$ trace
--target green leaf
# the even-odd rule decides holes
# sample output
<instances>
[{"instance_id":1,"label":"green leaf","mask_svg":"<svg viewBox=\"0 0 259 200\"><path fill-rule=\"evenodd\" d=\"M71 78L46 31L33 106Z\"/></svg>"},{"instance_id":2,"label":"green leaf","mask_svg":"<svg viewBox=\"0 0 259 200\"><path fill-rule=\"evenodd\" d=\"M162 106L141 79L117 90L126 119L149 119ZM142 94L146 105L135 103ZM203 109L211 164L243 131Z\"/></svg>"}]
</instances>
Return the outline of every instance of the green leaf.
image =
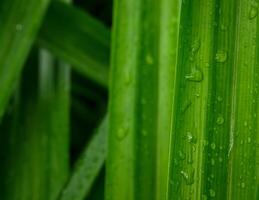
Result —
<instances>
[{"instance_id":1,"label":"green leaf","mask_svg":"<svg viewBox=\"0 0 259 200\"><path fill-rule=\"evenodd\" d=\"M230 143L228 155L229 155L228 198L237 200L248 199L258 199L259 196L258 191L258 168L258 121L259 117L258 102L259 97L258 90L259 56L258 58L259 46L259 27L258 6L258 2L252 1L239 0L238 4L234 0L232 4L235 6L236 18L235 48L233 49L234 53L232 66L233 70L233 77L232 90L233 97L232 101L231 118L232 116L230 131ZM232 48L229 52L231 56Z\"/></svg>"},{"instance_id":2,"label":"green leaf","mask_svg":"<svg viewBox=\"0 0 259 200\"><path fill-rule=\"evenodd\" d=\"M69 132L70 116L69 118L70 110L70 66L67 64L60 61L56 62L56 61L49 52L45 50L40 50L40 65L39 90L40 96L38 102L40 111L37 113L40 115L40 119L39 123L41 127L37 134L44 134L47 138L47 142L46 151L48 160L46 164L47 172L45 175L47 182L45 186L48 190L48 199L56 199L64 185L68 177L69 171Z\"/></svg>"},{"instance_id":3,"label":"green leaf","mask_svg":"<svg viewBox=\"0 0 259 200\"><path fill-rule=\"evenodd\" d=\"M155 0L149 1L129 0L116 0L114 7L114 24L113 33L112 56L111 83L109 113L110 114L108 151L106 189L106 200L133 200L137 199L146 200L151 200L156 198L156 150L157 128L158 77L158 42L159 24L157 21L159 9L159 3Z\"/></svg>"},{"instance_id":4,"label":"green leaf","mask_svg":"<svg viewBox=\"0 0 259 200\"><path fill-rule=\"evenodd\" d=\"M157 187L157 200L161 200L166 199L168 176L169 151L169 147L171 128L172 113L174 92L174 81L176 67L177 63L178 49L178 44L180 16L180 1L162 0L160 8L160 19L159 17L160 27L159 66L158 76L159 74L158 108L157 149L157 177L156 181Z\"/></svg>"},{"instance_id":5,"label":"green leaf","mask_svg":"<svg viewBox=\"0 0 259 200\"><path fill-rule=\"evenodd\" d=\"M8 128L1 129L1 153L3 160L1 170L1 197L7 200L18 199L24 200L33 199L44 200L48 199L53 200L57 197L67 178L69 167L69 157L68 153L69 147L68 135L69 127L69 71L65 67L60 68L54 65L53 61L46 52L41 52L40 65L38 68L38 51L34 51L30 62L26 66L22 79L19 85L16 104L12 112L14 116L10 121Z\"/></svg>"},{"instance_id":6,"label":"green leaf","mask_svg":"<svg viewBox=\"0 0 259 200\"><path fill-rule=\"evenodd\" d=\"M37 1L31 0L1 0L0 5L0 24L1 28L0 33L0 44L1 48L0 53L0 119L2 117L6 106L11 94L12 94L14 88L14 84L17 80L21 72L22 68L33 42L39 27L49 1L47 0L41 0Z\"/></svg>"},{"instance_id":7,"label":"green leaf","mask_svg":"<svg viewBox=\"0 0 259 200\"><path fill-rule=\"evenodd\" d=\"M39 108L40 121L39 123L42 127L39 132L41 132L47 136L47 143L45 152L47 153L46 172L47 170L45 187L46 189L46 198L52 200L56 200L65 184L69 174L69 158L70 160L69 149L70 113L70 84L71 80L70 71L70 65L62 61L56 60L51 53L44 49L40 49L39 56L39 78L38 76L39 86L38 91L40 96L38 100ZM63 0L65 2L69 4L70 0ZM40 172L44 174L44 171Z\"/></svg>"},{"instance_id":8,"label":"green leaf","mask_svg":"<svg viewBox=\"0 0 259 200\"><path fill-rule=\"evenodd\" d=\"M103 166L106 155L106 146L107 128L108 120L106 116L103 121L96 131L95 135L93 137L90 142L86 147L79 159L66 187L65 188L62 193L60 200L84 200L89 194L93 184L97 177L100 171Z\"/></svg>"},{"instance_id":9,"label":"green leaf","mask_svg":"<svg viewBox=\"0 0 259 200\"><path fill-rule=\"evenodd\" d=\"M104 87L107 87L108 83L109 50L110 43L109 30L94 18L79 10L60 2L52 2L46 16L39 35L38 41L41 46L49 50L59 58L70 63L74 68L76 70L87 78Z\"/></svg>"},{"instance_id":10,"label":"green leaf","mask_svg":"<svg viewBox=\"0 0 259 200\"><path fill-rule=\"evenodd\" d=\"M257 172L256 153L258 112L256 100L258 96L257 92L258 60L256 56L258 49L258 28L257 5L254 1L237 0L223 1L190 0L182 2L181 15L180 37L177 63L173 115L173 127L170 156L171 155L168 200L176 198L183 199L257 199Z\"/></svg>"}]
</instances>

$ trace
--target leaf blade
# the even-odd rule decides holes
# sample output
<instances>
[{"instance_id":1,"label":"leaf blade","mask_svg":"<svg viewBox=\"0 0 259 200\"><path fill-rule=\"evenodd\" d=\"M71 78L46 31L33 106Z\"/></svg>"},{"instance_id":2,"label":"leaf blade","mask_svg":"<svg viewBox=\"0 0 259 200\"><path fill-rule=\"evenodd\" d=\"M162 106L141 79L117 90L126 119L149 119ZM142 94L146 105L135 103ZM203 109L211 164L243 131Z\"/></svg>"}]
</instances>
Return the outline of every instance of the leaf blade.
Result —
<instances>
[{"instance_id":1,"label":"leaf blade","mask_svg":"<svg viewBox=\"0 0 259 200\"><path fill-rule=\"evenodd\" d=\"M86 198L89 194L92 186L100 171L103 166L106 155L106 146L107 128L108 120L106 116L105 118L97 129L95 134L91 140L89 145L85 149L77 162L76 166L71 176L67 185L64 189L61 195L60 200L82 200Z\"/></svg>"},{"instance_id":2,"label":"leaf blade","mask_svg":"<svg viewBox=\"0 0 259 200\"><path fill-rule=\"evenodd\" d=\"M11 2L7 0L3 0L0 4L0 16L1 20L0 24L2 28L0 32L0 43L1 47L0 54L0 92L0 117L2 117L5 109L5 107L12 92L10 88L14 88L14 82L16 82L22 69L22 67L28 55L33 42L48 4L49 0L41 0L36 2L32 0L22 0L24 1L15 0ZM34 18L34 22L32 24L30 18Z\"/></svg>"},{"instance_id":3,"label":"leaf blade","mask_svg":"<svg viewBox=\"0 0 259 200\"><path fill-rule=\"evenodd\" d=\"M110 42L109 30L96 20L90 16L76 8L70 7L60 2L52 2L49 9L38 37L39 45L49 50L61 59L66 61L71 64L74 69L89 79L103 87L108 87L109 48Z\"/></svg>"}]
</instances>

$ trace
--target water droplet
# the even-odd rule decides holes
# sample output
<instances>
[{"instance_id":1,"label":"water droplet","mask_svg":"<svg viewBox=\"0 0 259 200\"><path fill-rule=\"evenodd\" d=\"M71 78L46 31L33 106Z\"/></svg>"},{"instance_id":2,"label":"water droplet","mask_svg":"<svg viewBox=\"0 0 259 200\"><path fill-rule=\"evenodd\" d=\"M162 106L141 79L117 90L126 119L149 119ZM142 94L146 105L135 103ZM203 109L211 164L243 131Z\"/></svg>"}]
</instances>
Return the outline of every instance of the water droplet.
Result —
<instances>
[{"instance_id":1,"label":"water droplet","mask_svg":"<svg viewBox=\"0 0 259 200\"><path fill-rule=\"evenodd\" d=\"M142 130L142 132L141 132L143 136L146 136L147 135L147 131L146 130Z\"/></svg>"},{"instance_id":2,"label":"water droplet","mask_svg":"<svg viewBox=\"0 0 259 200\"><path fill-rule=\"evenodd\" d=\"M23 29L23 25L21 24L16 24L15 28L16 28L17 31L22 31Z\"/></svg>"},{"instance_id":3,"label":"water droplet","mask_svg":"<svg viewBox=\"0 0 259 200\"><path fill-rule=\"evenodd\" d=\"M202 200L207 200L208 199L206 195L204 193L202 196Z\"/></svg>"},{"instance_id":4,"label":"water droplet","mask_svg":"<svg viewBox=\"0 0 259 200\"><path fill-rule=\"evenodd\" d=\"M227 58L227 52L225 51L220 50L222 51L218 51L216 54L215 58L216 62L222 63L226 62Z\"/></svg>"},{"instance_id":5,"label":"water droplet","mask_svg":"<svg viewBox=\"0 0 259 200\"><path fill-rule=\"evenodd\" d=\"M192 50L191 48L192 52L194 53L198 52L200 48L201 44L201 40L199 38L197 39L196 39L192 45L192 48L191 46Z\"/></svg>"},{"instance_id":6,"label":"water droplet","mask_svg":"<svg viewBox=\"0 0 259 200\"><path fill-rule=\"evenodd\" d=\"M146 57L146 63L150 65L152 65L154 62L153 57L149 54L147 54Z\"/></svg>"},{"instance_id":7,"label":"water droplet","mask_svg":"<svg viewBox=\"0 0 259 200\"><path fill-rule=\"evenodd\" d=\"M141 99L141 104L144 105L146 104L146 99L144 98Z\"/></svg>"},{"instance_id":8,"label":"water droplet","mask_svg":"<svg viewBox=\"0 0 259 200\"><path fill-rule=\"evenodd\" d=\"M189 165L192 165L194 161L193 159L193 155L191 153L188 157L187 162Z\"/></svg>"},{"instance_id":9,"label":"water droplet","mask_svg":"<svg viewBox=\"0 0 259 200\"><path fill-rule=\"evenodd\" d=\"M203 79L203 75L202 71L197 68L195 68L191 73L185 76L186 80L194 82L201 82Z\"/></svg>"},{"instance_id":10,"label":"water droplet","mask_svg":"<svg viewBox=\"0 0 259 200\"><path fill-rule=\"evenodd\" d=\"M210 65L207 61L207 63L205 63L205 67L208 68L210 67Z\"/></svg>"},{"instance_id":11,"label":"water droplet","mask_svg":"<svg viewBox=\"0 0 259 200\"><path fill-rule=\"evenodd\" d=\"M179 154L178 152L180 160L185 160L186 156L186 154L184 152L180 151L179 150Z\"/></svg>"},{"instance_id":12,"label":"water droplet","mask_svg":"<svg viewBox=\"0 0 259 200\"><path fill-rule=\"evenodd\" d=\"M197 140L197 139L191 132L187 132L186 137L187 137L187 141L190 143L196 144Z\"/></svg>"},{"instance_id":13,"label":"water droplet","mask_svg":"<svg viewBox=\"0 0 259 200\"><path fill-rule=\"evenodd\" d=\"M191 105L192 103L189 99L182 107L180 110L182 111L180 112L184 112L182 113L186 112Z\"/></svg>"},{"instance_id":14,"label":"water droplet","mask_svg":"<svg viewBox=\"0 0 259 200\"><path fill-rule=\"evenodd\" d=\"M211 148L214 150L216 148L216 144L215 143L211 143Z\"/></svg>"},{"instance_id":15,"label":"water droplet","mask_svg":"<svg viewBox=\"0 0 259 200\"><path fill-rule=\"evenodd\" d=\"M247 126L248 124L246 120L244 123L244 126Z\"/></svg>"},{"instance_id":16,"label":"water droplet","mask_svg":"<svg viewBox=\"0 0 259 200\"><path fill-rule=\"evenodd\" d=\"M223 161L222 157L219 157L219 162L223 162Z\"/></svg>"},{"instance_id":17,"label":"water droplet","mask_svg":"<svg viewBox=\"0 0 259 200\"><path fill-rule=\"evenodd\" d=\"M216 121L216 122L218 125L222 125L224 122L224 118L221 116L219 116Z\"/></svg>"},{"instance_id":18,"label":"water droplet","mask_svg":"<svg viewBox=\"0 0 259 200\"><path fill-rule=\"evenodd\" d=\"M198 98L201 96L199 95L201 94L197 93L194 95Z\"/></svg>"},{"instance_id":19,"label":"water droplet","mask_svg":"<svg viewBox=\"0 0 259 200\"><path fill-rule=\"evenodd\" d=\"M251 138L249 136L247 142L250 143L251 143Z\"/></svg>"},{"instance_id":20,"label":"water droplet","mask_svg":"<svg viewBox=\"0 0 259 200\"><path fill-rule=\"evenodd\" d=\"M221 31L226 31L227 27L223 24L221 24L220 27Z\"/></svg>"},{"instance_id":21,"label":"water droplet","mask_svg":"<svg viewBox=\"0 0 259 200\"><path fill-rule=\"evenodd\" d=\"M186 183L186 185L192 185L194 182L194 172L193 170L190 174L186 173L188 172L182 171L180 172Z\"/></svg>"},{"instance_id":22,"label":"water droplet","mask_svg":"<svg viewBox=\"0 0 259 200\"><path fill-rule=\"evenodd\" d=\"M215 165L215 161L212 157L211 161L211 165Z\"/></svg>"},{"instance_id":23,"label":"water droplet","mask_svg":"<svg viewBox=\"0 0 259 200\"><path fill-rule=\"evenodd\" d=\"M130 84L132 81L132 77L130 73L126 73L125 82L126 85L130 85Z\"/></svg>"},{"instance_id":24,"label":"water droplet","mask_svg":"<svg viewBox=\"0 0 259 200\"><path fill-rule=\"evenodd\" d=\"M208 146L209 143L208 140L203 140L203 146Z\"/></svg>"},{"instance_id":25,"label":"water droplet","mask_svg":"<svg viewBox=\"0 0 259 200\"><path fill-rule=\"evenodd\" d=\"M217 99L220 103L223 99L221 96L218 96Z\"/></svg>"},{"instance_id":26,"label":"water droplet","mask_svg":"<svg viewBox=\"0 0 259 200\"><path fill-rule=\"evenodd\" d=\"M119 140L123 140L127 135L129 130L127 129L129 128L125 128L123 127L119 129L117 133L117 137Z\"/></svg>"},{"instance_id":27,"label":"water droplet","mask_svg":"<svg viewBox=\"0 0 259 200\"><path fill-rule=\"evenodd\" d=\"M213 189L209 189L210 198L211 197L215 197L216 195L215 191Z\"/></svg>"},{"instance_id":28,"label":"water droplet","mask_svg":"<svg viewBox=\"0 0 259 200\"><path fill-rule=\"evenodd\" d=\"M250 9L249 14L249 19L251 20L257 17L258 13L258 8L254 6L253 5Z\"/></svg>"},{"instance_id":29,"label":"water droplet","mask_svg":"<svg viewBox=\"0 0 259 200\"><path fill-rule=\"evenodd\" d=\"M241 188L245 188L245 183L243 181L241 184Z\"/></svg>"}]
</instances>

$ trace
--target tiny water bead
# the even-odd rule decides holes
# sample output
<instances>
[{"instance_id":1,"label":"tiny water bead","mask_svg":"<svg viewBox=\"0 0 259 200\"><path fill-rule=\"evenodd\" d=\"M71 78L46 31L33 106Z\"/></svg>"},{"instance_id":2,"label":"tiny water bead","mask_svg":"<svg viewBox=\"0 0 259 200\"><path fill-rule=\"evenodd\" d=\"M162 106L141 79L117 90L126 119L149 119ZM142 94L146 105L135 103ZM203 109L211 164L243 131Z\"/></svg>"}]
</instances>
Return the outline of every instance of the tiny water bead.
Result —
<instances>
[{"instance_id":1,"label":"tiny water bead","mask_svg":"<svg viewBox=\"0 0 259 200\"><path fill-rule=\"evenodd\" d=\"M216 144L215 143L211 143L211 149L215 150L214 149L216 148Z\"/></svg>"},{"instance_id":2,"label":"tiny water bead","mask_svg":"<svg viewBox=\"0 0 259 200\"><path fill-rule=\"evenodd\" d=\"M195 40L194 41L192 45L191 48L192 53L197 53L199 50L201 45L201 41L199 38Z\"/></svg>"},{"instance_id":3,"label":"tiny water bead","mask_svg":"<svg viewBox=\"0 0 259 200\"><path fill-rule=\"evenodd\" d=\"M150 65L151 65L155 62L154 61L153 57L149 54L147 54L146 57L146 63Z\"/></svg>"},{"instance_id":4,"label":"tiny water bead","mask_svg":"<svg viewBox=\"0 0 259 200\"><path fill-rule=\"evenodd\" d=\"M193 69L191 73L186 75L185 78L186 80L194 82L201 82L203 79L203 73L200 69L196 68L194 69Z\"/></svg>"},{"instance_id":5,"label":"tiny water bead","mask_svg":"<svg viewBox=\"0 0 259 200\"><path fill-rule=\"evenodd\" d=\"M210 198L211 197L215 197L216 195L215 191L213 189L209 189Z\"/></svg>"},{"instance_id":6,"label":"tiny water bead","mask_svg":"<svg viewBox=\"0 0 259 200\"><path fill-rule=\"evenodd\" d=\"M123 127L119 128L119 129L117 133L117 138L118 140L122 140L127 136L128 132L129 131L127 127Z\"/></svg>"},{"instance_id":7,"label":"tiny water bead","mask_svg":"<svg viewBox=\"0 0 259 200\"><path fill-rule=\"evenodd\" d=\"M227 52L222 50L221 50L217 52L215 58L216 62L221 63L222 63L226 62L227 58Z\"/></svg>"},{"instance_id":8,"label":"tiny water bead","mask_svg":"<svg viewBox=\"0 0 259 200\"><path fill-rule=\"evenodd\" d=\"M224 99L220 96L217 97L218 102L220 102Z\"/></svg>"},{"instance_id":9,"label":"tiny water bead","mask_svg":"<svg viewBox=\"0 0 259 200\"><path fill-rule=\"evenodd\" d=\"M252 20L256 18L258 14L258 8L254 6L251 6L249 13L249 19Z\"/></svg>"},{"instance_id":10,"label":"tiny water bead","mask_svg":"<svg viewBox=\"0 0 259 200\"><path fill-rule=\"evenodd\" d=\"M22 31L23 29L23 25L21 24L16 24L15 28L17 32L18 31Z\"/></svg>"},{"instance_id":11,"label":"tiny water bead","mask_svg":"<svg viewBox=\"0 0 259 200\"><path fill-rule=\"evenodd\" d=\"M222 31L226 31L227 30L227 26L223 24L220 25L220 30Z\"/></svg>"},{"instance_id":12,"label":"tiny water bead","mask_svg":"<svg viewBox=\"0 0 259 200\"><path fill-rule=\"evenodd\" d=\"M190 132L188 131L186 134L187 141L190 143L196 144L195 143L197 142L197 138Z\"/></svg>"},{"instance_id":13,"label":"tiny water bead","mask_svg":"<svg viewBox=\"0 0 259 200\"><path fill-rule=\"evenodd\" d=\"M210 63L206 62L205 64L205 68L209 68L210 67Z\"/></svg>"},{"instance_id":14,"label":"tiny water bead","mask_svg":"<svg viewBox=\"0 0 259 200\"><path fill-rule=\"evenodd\" d=\"M182 171L180 173L184 179L187 186L188 185L192 185L194 182L194 171L193 171L189 174L188 172Z\"/></svg>"},{"instance_id":15,"label":"tiny water bead","mask_svg":"<svg viewBox=\"0 0 259 200\"><path fill-rule=\"evenodd\" d=\"M126 72L125 76L125 80L124 80L126 85L130 85L132 81L132 74L130 72Z\"/></svg>"},{"instance_id":16,"label":"tiny water bead","mask_svg":"<svg viewBox=\"0 0 259 200\"><path fill-rule=\"evenodd\" d=\"M144 105L147 103L146 99L144 98L141 99L141 104Z\"/></svg>"},{"instance_id":17,"label":"tiny water bead","mask_svg":"<svg viewBox=\"0 0 259 200\"><path fill-rule=\"evenodd\" d=\"M145 129L141 131L141 132L143 136L147 136L147 134L148 134L146 130Z\"/></svg>"},{"instance_id":18,"label":"tiny water bead","mask_svg":"<svg viewBox=\"0 0 259 200\"><path fill-rule=\"evenodd\" d=\"M182 151L180 150L178 153L180 161L181 160L185 160L186 156L186 154Z\"/></svg>"},{"instance_id":19,"label":"tiny water bead","mask_svg":"<svg viewBox=\"0 0 259 200\"><path fill-rule=\"evenodd\" d=\"M221 116L219 116L216 121L216 122L218 125L222 125L224 122L224 118Z\"/></svg>"}]
</instances>

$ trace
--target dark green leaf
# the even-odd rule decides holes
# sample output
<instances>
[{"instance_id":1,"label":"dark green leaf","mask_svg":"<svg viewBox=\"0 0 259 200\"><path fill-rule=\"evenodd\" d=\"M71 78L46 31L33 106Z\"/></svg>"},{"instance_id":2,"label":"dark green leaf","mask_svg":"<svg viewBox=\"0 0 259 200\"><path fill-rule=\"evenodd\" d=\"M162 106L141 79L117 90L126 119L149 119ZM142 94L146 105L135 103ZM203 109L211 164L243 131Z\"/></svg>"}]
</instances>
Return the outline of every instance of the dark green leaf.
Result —
<instances>
[{"instance_id":1,"label":"dark green leaf","mask_svg":"<svg viewBox=\"0 0 259 200\"><path fill-rule=\"evenodd\" d=\"M67 185L62 193L60 200L82 200L88 196L93 184L101 169L104 163L106 156L106 148L107 126L108 121L107 116L101 124L97 130L95 134L83 152L71 176Z\"/></svg>"},{"instance_id":2,"label":"dark green leaf","mask_svg":"<svg viewBox=\"0 0 259 200\"><path fill-rule=\"evenodd\" d=\"M0 118L2 117L6 106L11 94L12 94L15 84L21 72L24 63L29 52L39 27L46 8L48 4L49 0L37 0L39 1L31 0L1 0L0 5L0 47L1 45L0 54Z\"/></svg>"},{"instance_id":3,"label":"dark green leaf","mask_svg":"<svg viewBox=\"0 0 259 200\"><path fill-rule=\"evenodd\" d=\"M109 47L110 43L109 30L103 25L92 17L83 12L78 9L72 7L60 2L53 2L50 6L40 32L38 40L40 45L48 49L60 58L70 63L74 68L76 70L87 78L104 87L108 87L108 77L109 55Z\"/></svg>"}]
</instances>

